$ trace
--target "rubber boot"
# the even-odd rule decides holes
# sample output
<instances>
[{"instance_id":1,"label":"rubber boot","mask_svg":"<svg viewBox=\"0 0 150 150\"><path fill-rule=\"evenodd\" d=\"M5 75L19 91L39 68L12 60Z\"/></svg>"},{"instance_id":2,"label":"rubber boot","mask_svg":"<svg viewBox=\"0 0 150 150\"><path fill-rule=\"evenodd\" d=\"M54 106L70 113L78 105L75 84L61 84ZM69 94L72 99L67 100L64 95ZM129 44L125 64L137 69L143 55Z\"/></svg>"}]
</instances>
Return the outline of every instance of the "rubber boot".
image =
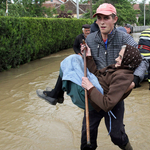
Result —
<instances>
[{"instance_id":1,"label":"rubber boot","mask_svg":"<svg viewBox=\"0 0 150 150\"><path fill-rule=\"evenodd\" d=\"M129 141L127 144L123 149L124 150L133 150L132 146L131 145Z\"/></svg>"}]
</instances>

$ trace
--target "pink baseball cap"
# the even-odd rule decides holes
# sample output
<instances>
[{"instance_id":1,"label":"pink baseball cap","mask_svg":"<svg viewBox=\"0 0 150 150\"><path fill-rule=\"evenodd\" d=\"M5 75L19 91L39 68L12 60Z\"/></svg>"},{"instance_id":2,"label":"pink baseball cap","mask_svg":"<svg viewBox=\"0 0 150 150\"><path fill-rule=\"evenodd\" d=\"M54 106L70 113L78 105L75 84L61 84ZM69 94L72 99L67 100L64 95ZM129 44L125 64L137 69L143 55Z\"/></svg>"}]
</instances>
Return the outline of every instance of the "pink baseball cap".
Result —
<instances>
[{"instance_id":1,"label":"pink baseball cap","mask_svg":"<svg viewBox=\"0 0 150 150\"><path fill-rule=\"evenodd\" d=\"M97 9L96 12L93 16L93 18L98 14L108 15L115 14L116 16L116 9L112 4L106 3L101 4Z\"/></svg>"}]
</instances>

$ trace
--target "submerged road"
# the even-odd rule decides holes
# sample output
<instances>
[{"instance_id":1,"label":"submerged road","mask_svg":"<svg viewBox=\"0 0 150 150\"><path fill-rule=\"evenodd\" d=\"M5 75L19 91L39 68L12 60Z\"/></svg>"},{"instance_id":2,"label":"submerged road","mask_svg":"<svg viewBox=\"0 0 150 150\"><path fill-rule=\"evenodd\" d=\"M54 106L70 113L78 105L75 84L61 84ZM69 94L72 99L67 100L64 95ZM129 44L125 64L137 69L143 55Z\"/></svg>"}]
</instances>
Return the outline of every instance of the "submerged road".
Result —
<instances>
[{"instance_id":1,"label":"submerged road","mask_svg":"<svg viewBox=\"0 0 150 150\"><path fill-rule=\"evenodd\" d=\"M54 87L59 73L60 62L67 56L74 53L72 49L68 49L57 53L29 63L21 66L18 68L3 72L0 73L0 91L1 95L0 100L0 150L79 150L80 144L81 133L81 129L83 114L83 110L74 105L71 101L69 96L65 95L65 100L63 104L58 104L55 106L53 106L36 96L36 89L45 89L47 86ZM126 126L126 131L129 137L134 150L149 150L150 148L150 92L148 89L148 82L142 82L140 88L134 89L129 97L125 101L125 111L124 122ZM99 127L98 140L98 146L97 150L119 150L119 148L112 144L105 127L103 119ZM139 33L132 34L136 41L138 41Z\"/></svg>"}]
</instances>

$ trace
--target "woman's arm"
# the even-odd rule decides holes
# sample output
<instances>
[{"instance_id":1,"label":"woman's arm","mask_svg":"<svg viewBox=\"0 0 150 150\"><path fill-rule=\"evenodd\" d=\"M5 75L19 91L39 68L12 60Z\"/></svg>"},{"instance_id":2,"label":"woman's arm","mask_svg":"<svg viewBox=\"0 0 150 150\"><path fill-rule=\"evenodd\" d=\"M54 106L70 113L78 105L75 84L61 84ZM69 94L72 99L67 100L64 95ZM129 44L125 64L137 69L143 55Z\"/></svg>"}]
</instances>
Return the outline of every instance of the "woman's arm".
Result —
<instances>
[{"instance_id":1,"label":"woman's arm","mask_svg":"<svg viewBox=\"0 0 150 150\"><path fill-rule=\"evenodd\" d=\"M92 89L89 96L90 100L93 102L102 109L106 112L107 112L113 109L113 108L122 98L126 92L131 83L133 79L133 74L127 74L127 75L123 73L118 73L120 74L115 74L112 79L109 87L109 91L103 95L94 87L90 85L88 79L85 77L82 78L82 87L87 89L88 91L91 87ZM90 88L87 87L89 86Z\"/></svg>"}]
</instances>

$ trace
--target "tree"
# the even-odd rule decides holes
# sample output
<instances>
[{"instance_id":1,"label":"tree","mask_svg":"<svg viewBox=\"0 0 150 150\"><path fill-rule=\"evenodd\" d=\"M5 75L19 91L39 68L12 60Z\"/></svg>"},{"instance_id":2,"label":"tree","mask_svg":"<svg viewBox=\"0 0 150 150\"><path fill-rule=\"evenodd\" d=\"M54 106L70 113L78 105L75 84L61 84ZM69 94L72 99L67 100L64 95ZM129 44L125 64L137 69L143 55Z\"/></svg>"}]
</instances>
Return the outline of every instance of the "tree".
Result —
<instances>
[{"instance_id":1,"label":"tree","mask_svg":"<svg viewBox=\"0 0 150 150\"><path fill-rule=\"evenodd\" d=\"M124 23L128 23L132 24L136 23L136 12L133 8L133 6L129 1L125 1L121 3L116 3L115 5L117 12L118 19L117 24L122 25L126 24Z\"/></svg>"},{"instance_id":2,"label":"tree","mask_svg":"<svg viewBox=\"0 0 150 150\"><path fill-rule=\"evenodd\" d=\"M61 12L64 12L65 9L65 5L63 3L60 7Z\"/></svg>"},{"instance_id":3,"label":"tree","mask_svg":"<svg viewBox=\"0 0 150 150\"><path fill-rule=\"evenodd\" d=\"M1 15L5 15L6 14L2 12L6 12L6 0L0 0L0 11ZM7 4L11 4L11 0L7 0Z\"/></svg>"},{"instance_id":4,"label":"tree","mask_svg":"<svg viewBox=\"0 0 150 150\"><path fill-rule=\"evenodd\" d=\"M144 23L144 0L142 1L143 2L139 4L140 10L140 14L139 21L138 19L139 24L143 25ZM147 4L145 7L145 25L150 25L150 14L149 16L150 12L150 2L148 6Z\"/></svg>"},{"instance_id":5,"label":"tree","mask_svg":"<svg viewBox=\"0 0 150 150\"><path fill-rule=\"evenodd\" d=\"M19 17L52 17L54 12L56 12L55 9L50 10L52 9L50 8L42 7L42 3L46 1L44 0L14 0L14 2L12 5L11 0L7 0L8 2L8 16ZM4 16L5 15L4 13L6 10L6 0L0 0L0 15Z\"/></svg>"},{"instance_id":6,"label":"tree","mask_svg":"<svg viewBox=\"0 0 150 150\"><path fill-rule=\"evenodd\" d=\"M104 0L100 0L98 1L93 5L92 6L92 13L93 15L96 11L96 10L100 4L104 3ZM90 10L87 10L88 12L82 15L83 18L90 18Z\"/></svg>"},{"instance_id":7,"label":"tree","mask_svg":"<svg viewBox=\"0 0 150 150\"><path fill-rule=\"evenodd\" d=\"M100 0L98 1L92 6L93 14L95 13L97 8L98 8L100 4L104 3L104 2L113 4L116 8L117 12L117 15L119 19L118 18L117 24L122 25L126 23L130 23L131 24L136 23L136 12L133 8L132 4L127 0ZM89 11L83 15L83 18L90 18L90 13Z\"/></svg>"}]
</instances>

